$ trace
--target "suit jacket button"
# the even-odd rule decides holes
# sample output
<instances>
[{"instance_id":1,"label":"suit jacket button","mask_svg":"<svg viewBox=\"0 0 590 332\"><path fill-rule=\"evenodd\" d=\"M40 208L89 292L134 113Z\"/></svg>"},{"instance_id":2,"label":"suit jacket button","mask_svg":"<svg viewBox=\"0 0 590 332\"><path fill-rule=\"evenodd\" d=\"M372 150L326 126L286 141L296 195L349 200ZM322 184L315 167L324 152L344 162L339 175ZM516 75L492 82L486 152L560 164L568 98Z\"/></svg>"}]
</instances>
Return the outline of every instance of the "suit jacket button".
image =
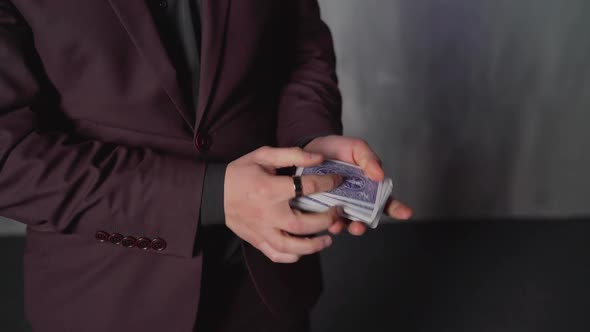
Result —
<instances>
[{"instance_id":1,"label":"suit jacket button","mask_svg":"<svg viewBox=\"0 0 590 332\"><path fill-rule=\"evenodd\" d=\"M211 136L209 134L205 133L198 133L196 137L196 142L195 140L196 148L201 152L209 150L212 144Z\"/></svg>"},{"instance_id":2,"label":"suit jacket button","mask_svg":"<svg viewBox=\"0 0 590 332\"><path fill-rule=\"evenodd\" d=\"M102 231L97 231L95 235L95 239L101 242L106 242L108 240L109 236L110 235L106 232Z\"/></svg>"},{"instance_id":3,"label":"suit jacket button","mask_svg":"<svg viewBox=\"0 0 590 332\"><path fill-rule=\"evenodd\" d=\"M159 251L163 251L166 247L167 246L166 242L162 239L161 238L157 238L153 240L152 239L151 245L152 249Z\"/></svg>"},{"instance_id":4,"label":"suit jacket button","mask_svg":"<svg viewBox=\"0 0 590 332\"><path fill-rule=\"evenodd\" d=\"M109 241L110 242L117 245L120 244L121 244L123 237L124 236L118 233L114 233L110 235L108 239Z\"/></svg>"},{"instance_id":5,"label":"suit jacket button","mask_svg":"<svg viewBox=\"0 0 590 332\"><path fill-rule=\"evenodd\" d=\"M137 241L134 237L130 236L126 236L122 239L121 243L124 247L131 248L135 246L137 242Z\"/></svg>"},{"instance_id":6,"label":"suit jacket button","mask_svg":"<svg viewBox=\"0 0 590 332\"><path fill-rule=\"evenodd\" d=\"M146 250L150 249L151 245L151 241L149 238L141 237L137 240L136 244L137 248L144 250Z\"/></svg>"}]
</instances>

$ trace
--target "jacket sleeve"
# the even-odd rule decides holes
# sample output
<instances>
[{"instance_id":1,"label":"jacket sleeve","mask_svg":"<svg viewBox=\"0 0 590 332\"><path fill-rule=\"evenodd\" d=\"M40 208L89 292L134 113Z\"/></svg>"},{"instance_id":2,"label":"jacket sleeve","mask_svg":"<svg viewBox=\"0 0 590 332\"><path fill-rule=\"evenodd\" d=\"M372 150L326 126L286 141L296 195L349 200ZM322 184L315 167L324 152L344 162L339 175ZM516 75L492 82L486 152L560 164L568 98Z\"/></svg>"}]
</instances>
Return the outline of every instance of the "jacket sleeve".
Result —
<instances>
[{"instance_id":1,"label":"jacket sleeve","mask_svg":"<svg viewBox=\"0 0 590 332\"><path fill-rule=\"evenodd\" d=\"M92 239L100 237L99 231L131 237L164 240L167 247L160 251L153 248L147 252L191 258L196 237L205 164L200 161L184 159L145 148L130 147L78 137L63 129L47 129L48 109L38 100L43 91L38 71L32 63L40 62L33 46L32 33L11 3L0 0L0 215L26 224L29 228L40 231L76 234Z\"/></svg>"},{"instance_id":2,"label":"jacket sleeve","mask_svg":"<svg viewBox=\"0 0 590 332\"><path fill-rule=\"evenodd\" d=\"M293 58L284 88L282 90L279 101L277 136L278 146L298 146L303 141L320 136L334 134L342 134L341 110L342 106L342 100L338 85L338 81L336 73L336 59L331 32L320 16L320 10L317 0L294 0L292 12L295 16L293 22L294 35Z\"/></svg>"}]
</instances>

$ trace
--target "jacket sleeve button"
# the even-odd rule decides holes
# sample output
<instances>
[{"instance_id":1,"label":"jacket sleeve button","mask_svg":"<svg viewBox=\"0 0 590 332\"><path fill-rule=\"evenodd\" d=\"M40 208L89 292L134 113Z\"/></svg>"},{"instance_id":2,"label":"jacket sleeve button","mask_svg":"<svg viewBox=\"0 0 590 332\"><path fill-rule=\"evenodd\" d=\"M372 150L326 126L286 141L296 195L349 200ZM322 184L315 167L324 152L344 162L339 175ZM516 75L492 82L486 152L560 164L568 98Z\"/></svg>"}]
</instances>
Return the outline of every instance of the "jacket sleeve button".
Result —
<instances>
[{"instance_id":1,"label":"jacket sleeve button","mask_svg":"<svg viewBox=\"0 0 590 332\"><path fill-rule=\"evenodd\" d=\"M102 231L97 231L95 235L95 239L101 242L106 242L108 240L109 236L110 235L106 232Z\"/></svg>"},{"instance_id":2,"label":"jacket sleeve button","mask_svg":"<svg viewBox=\"0 0 590 332\"><path fill-rule=\"evenodd\" d=\"M152 239L151 245L152 249L159 251L163 251L166 247L167 246L166 242L162 239L161 238L157 238L153 240Z\"/></svg>"},{"instance_id":3,"label":"jacket sleeve button","mask_svg":"<svg viewBox=\"0 0 590 332\"><path fill-rule=\"evenodd\" d=\"M130 236L126 236L122 239L121 243L124 247L131 248L135 246L137 242L137 241L134 237Z\"/></svg>"},{"instance_id":4,"label":"jacket sleeve button","mask_svg":"<svg viewBox=\"0 0 590 332\"><path fill-rule=\"evenodd\" d=\"M124 236L118 233L114 233L110 235L108 239L112 244L116 244L117 245L121 244L123 237Z\"/></svg>"},{"instance_id":5,"label":"jacket sleeve button","mask_svg":"<svg viewBox=\"0 0 590 332\"><path fill-rule=\"evenodd\" d=\"M137 248L144 250L146 250L150 249L151 245L151 241L149 238L141 237L137 240L136 244Z\"/></svg>"}]
</instances>

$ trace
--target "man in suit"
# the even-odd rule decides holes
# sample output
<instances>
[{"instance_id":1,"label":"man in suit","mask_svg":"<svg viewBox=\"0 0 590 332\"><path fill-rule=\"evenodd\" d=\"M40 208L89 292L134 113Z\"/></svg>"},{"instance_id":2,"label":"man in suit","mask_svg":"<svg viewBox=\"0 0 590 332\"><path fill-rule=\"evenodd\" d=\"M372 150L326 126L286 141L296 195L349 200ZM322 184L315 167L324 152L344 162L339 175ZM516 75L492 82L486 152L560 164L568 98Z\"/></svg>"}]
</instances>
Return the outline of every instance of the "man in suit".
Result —
<instances>
[{"instance_id":1,"label":"man in suit","mask_svg":"<svg viewBox=\"0 0 590 332\"><path fill-rule=\"evenodd\" d=\"M336 210L309 214L291 210L288 201L295 196L292 178L281 173L285 167L314 165L329 157L357 164L374 180L384 177L378 158L364 141L341 136L341 100L337 85L333 47L329 30L321 20L317 0L161 0L58 1L0 0L0 215L28 224L25 256L25 286L26 314L35 331L192 331L308 331L309 313L322 289L317 253L331 245L332 237L346 227L351 234L360 235L366 230L361 223L342 219ZM314 177L302 177L303 194L329 190L340 181L335 176ZM392 217L408 219L412 211L392 198L385 209Z\"/></svg>"}]
</instances>

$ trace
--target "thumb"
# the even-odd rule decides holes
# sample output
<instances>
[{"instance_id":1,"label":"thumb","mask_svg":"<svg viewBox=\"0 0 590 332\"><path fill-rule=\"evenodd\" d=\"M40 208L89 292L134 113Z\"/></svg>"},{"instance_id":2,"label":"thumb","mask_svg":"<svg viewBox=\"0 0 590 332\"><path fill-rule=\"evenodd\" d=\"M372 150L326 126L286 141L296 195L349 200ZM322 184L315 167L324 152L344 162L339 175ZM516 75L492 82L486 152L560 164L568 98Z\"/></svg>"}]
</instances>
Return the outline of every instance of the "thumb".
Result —
<instances>
[{"instance_id":1,"label":"thumb","mask_svg":"<svg viewBox=\"0 0 590 332\"><path fill-rule=\"evenodd\" d=\"M320 164L324 159L322 155L314 153L307 152L298 147L288 148L282 148L262 147L255 151L253 156L256 163L264 166L276 168L296 166L301 167L308 167Z\"/></svg>"}]
</instances>

